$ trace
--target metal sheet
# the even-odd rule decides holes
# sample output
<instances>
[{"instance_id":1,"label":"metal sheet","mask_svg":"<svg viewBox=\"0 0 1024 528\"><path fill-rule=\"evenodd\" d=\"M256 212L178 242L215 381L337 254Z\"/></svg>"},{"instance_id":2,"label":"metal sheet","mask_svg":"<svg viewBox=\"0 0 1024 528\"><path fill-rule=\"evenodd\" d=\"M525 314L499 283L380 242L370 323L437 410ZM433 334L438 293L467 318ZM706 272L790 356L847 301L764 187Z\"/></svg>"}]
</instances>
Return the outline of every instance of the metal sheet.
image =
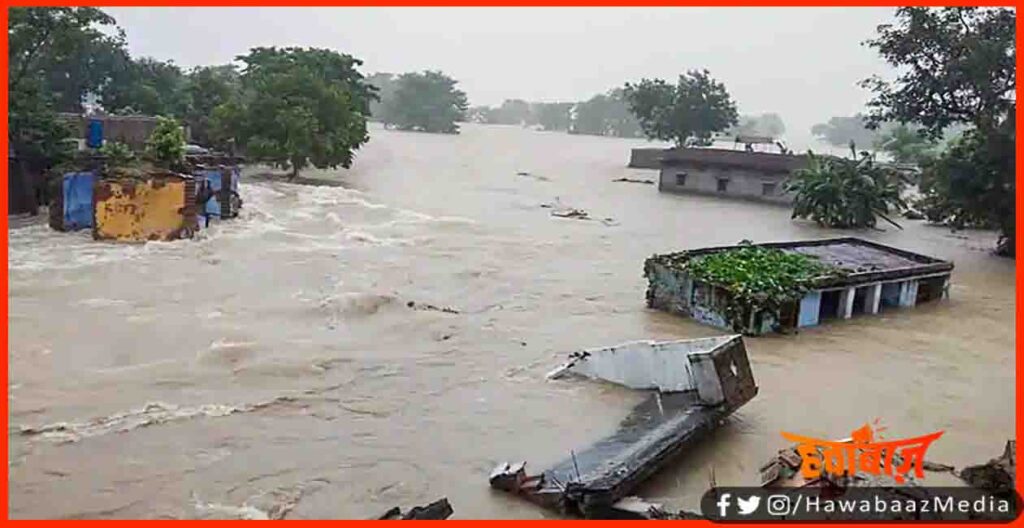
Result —
<instances>
[{"instance_id":1,"label":"metal sheet","mask_svg":"<svg viewBox=\"0 0 1024 528\"><path fill-rule=\"evenodd\" d=\"M66 173L63 178L62 192L63 196L63 230L75 230L93 227L93 190L96 176L91 172Z\"/></svg>"},{"instance_id":2,"label":"metal sheet","mask_svg":"<svg viewBox=\"0 0 1024 528\"><path fill-rule=\"evenodd\" d=\"M94 238L125 241L170 240L190 236L195 228L192 207L194 191L185 177L161 176L146 180L103 180L97 183L95 194L95 217Z\"/></svg>"}]
</instances>

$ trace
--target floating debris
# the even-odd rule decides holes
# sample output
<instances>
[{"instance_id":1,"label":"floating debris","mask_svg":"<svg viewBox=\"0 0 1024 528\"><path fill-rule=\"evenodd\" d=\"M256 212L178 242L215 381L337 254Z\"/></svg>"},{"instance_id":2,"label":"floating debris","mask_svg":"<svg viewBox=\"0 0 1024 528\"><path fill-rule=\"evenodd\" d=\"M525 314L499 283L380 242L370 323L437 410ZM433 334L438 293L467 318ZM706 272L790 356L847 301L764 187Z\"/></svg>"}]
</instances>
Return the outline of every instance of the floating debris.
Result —
<instances>
[{"instance_id":1,"label":"floating debris","mask_svg":"<svg viewBox=\"0 0 1024 528\"><path fill-rule=\"evenodd\" d=\"M441 307L427 303L417 303L411 300L406 303L407 307L415 310L432 311L437 311L452 314L460 314L461 312L453 308L447 307Z\"/></svg>"},{"instance_id":2,"label":"floating debris","mask_svg":"<svg viewBox=\"0 0 1024 528\"><path fill-rule=\"evenodd\" d=\"M454 512L447 498L442 498L425 506L418 506L413 508L403 515L398 506L392 508L375 520L444 520L451 516Z\"/></svg>"},{"instance_id":3,"label":"floating debris","mask_svg":"<svg viewBox=\"0 0 1024 528\"><path fill-rule=\"evenodd\" d=\"M575 208L564 208L551 211L551 215L556 217L580 220L593 220L598 221L607 226L617 225L614 219L609 217L603 218L593 218L586 210ZM548 206L542 205L542 207L552 207Z\"/></svg>"},{"instance_id":4,"label":"floating debris","mask_svg":"<svg viewBox=\"0 0 1024 528\"><path fill-rule=\"evenodd\" d=\"M547 177L539 175L535 175L525 171L517 172L517 176L523 177L527 177L532 178L539 181L549 181L551 180Z\"/></svg>"},{"instance_id":5,"label":"floating debris","mask_svg":"<svg viewBox=\"0 0 1024 528\"><path fill-rule=\"evenodd\" d=\"M552 211L550 215L563 218L570 218L584 220L590 220L589 213L585 211L580 209L571 208L569 209Z\"/></svg>"}]
</instances>

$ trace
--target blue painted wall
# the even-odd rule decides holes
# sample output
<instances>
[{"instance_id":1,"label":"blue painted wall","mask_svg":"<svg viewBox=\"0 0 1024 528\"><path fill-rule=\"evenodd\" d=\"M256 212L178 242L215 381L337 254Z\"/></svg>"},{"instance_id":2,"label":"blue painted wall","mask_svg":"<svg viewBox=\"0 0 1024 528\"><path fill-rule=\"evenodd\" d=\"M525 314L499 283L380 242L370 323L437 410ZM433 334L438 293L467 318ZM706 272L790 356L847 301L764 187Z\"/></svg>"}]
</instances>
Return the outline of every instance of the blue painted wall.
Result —
<instances>
[{"instance_id":1,"label":"blue painted wall","mask_svg":"<svg viewBox=\"0 0 1024 528\"><path fill-rule=\"evenodd\" d=\"M804 327L819 325L819 316L821 297L821 291L811 291L801 299L799 311L798 327Z\"/></svg>"},{"instance_id":2,"label":"blue painted wall","mask_svg":"<svg viewBox=\"0 0 1024 528\"><path fill-rule=\"evenodd\" d=\"M63 178L63 197L64 229L71 230L90 228L93 224L93 188L95 181L95 175L91 172L66 173Z\"/></svg>"}]
</instances>

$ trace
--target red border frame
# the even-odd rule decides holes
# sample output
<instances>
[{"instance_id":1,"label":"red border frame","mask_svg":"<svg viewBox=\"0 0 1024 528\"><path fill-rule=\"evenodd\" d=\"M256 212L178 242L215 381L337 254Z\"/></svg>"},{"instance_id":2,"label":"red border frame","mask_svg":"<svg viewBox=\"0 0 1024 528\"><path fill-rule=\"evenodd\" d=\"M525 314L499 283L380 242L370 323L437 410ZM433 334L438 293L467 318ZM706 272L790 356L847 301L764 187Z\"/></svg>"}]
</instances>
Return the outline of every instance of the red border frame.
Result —
<instances>
[{"instance_id":1,"label":"red border frame","mask_svg":"<svg viewBox=\"0 0 1024 528\"><path fill-rule=\"evenodd\" d=\"M606 7L656 7L679 6L730 7L740 6L755 7L860 7L864 6L893 7L909 5L920 6L994 6L1015 7L1017 2L1006 0L988 2L917 0L898 2L879 0L850 0L831 2L819 0L778 0L774 1L734 0L719 2L708 0L642 0L635 2L615 0L386 0L379 2L364 0L300 0L290 4L236 0L219 0L204 2L196 0L115 0L74 2L37 0L3 0L4 8L0 14L3 24L7 25L9 7L26 6L53 6L57 5L106 7L121 6L194 6L206 7L229 6L303 7L314 6L369 7L559 7L573 6ZM1015 374L1016 380L1015 425L1016 437L1020 439L1022 430L1021 403L1024 387L1021 383L1021 361L1020 344L1022 333L1020 309L1024 295L1017 287L1015 313ZM618 526L624 521L523 521L490 520L486 521L442 521L446 522L504 524L526 522L584 523L588 526ZM9 465L8 474L0 486L0 514L3 521L9 522ZM5 399L2 421L8 432L0 442L4 460L9 460L9 409ZM9 94L5 91L0 97L5 119L2 125L4 132L0 144L4 151L8 151L7 119ZM0 63L6 81L8 74L8 38L5 33L0 46ZM0 254L6 264L8 260L8 221L6 213L1 221L3 243ZM1016 252L1020 256L1022 247L1021 234L1024 229L1024 222L1018 214L1016 220L1017 233ZM1016 200L1019 207L1024 192L1021 187L1022 171L1018 166L1016 174ZM5 358L0 369L0 380L6 388L9 382L8 362ZM305 523L358 523L371 521L297 521ZM9 345L7 324L0 331L6 349ZM8 279L5 274L0 281L4 295L8 297ZM241 522L237 521L186 521L175 522L201 522L212 525ZM8 187L3 184L1 192L6 211ZM5 301L0 309L5 322L8 317L8 305ZM851 523L804 524L804 526L839 526ZM743 526L781 526L783 523L749 524L744 522ZM1024 515L1012 523L993 526L1024 525ZM709 521L680 521L693 524L708 526L714 524ZM1021 490L1023 480L1019 469L1016 478L1016 487ZM1017 134L1021 129L1021 109L1017 109ZM1018 160L1023 156L1024 148L1018 143L1016 150ZM1023 32L1019 23L1016 29L1018 47ZM1015 265L1016 283L1021 281L1021 269ZM111 521L77 521L86 524L106 523ZM929 526L938 524L913 522L912 526ZM15 521L37 523L57 523L61 521ZM902 526L895 523L883 523L878 526ZM1019 68L1020 58L1018 53L1017 64Z\"/></svg>"}]
</instances>

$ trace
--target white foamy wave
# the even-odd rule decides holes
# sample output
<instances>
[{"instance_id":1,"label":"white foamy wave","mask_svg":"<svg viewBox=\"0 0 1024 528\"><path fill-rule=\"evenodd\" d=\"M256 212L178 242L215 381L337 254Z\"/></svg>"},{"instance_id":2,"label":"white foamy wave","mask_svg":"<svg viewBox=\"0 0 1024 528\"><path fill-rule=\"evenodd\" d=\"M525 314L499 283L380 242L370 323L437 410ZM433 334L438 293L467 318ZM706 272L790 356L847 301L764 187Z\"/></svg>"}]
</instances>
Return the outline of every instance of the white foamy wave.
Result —
<instances>
[{"instance_id":1,"label":"white foamy wave","mask_svg":"<svg viewBox=\"0 0 1024 528\"><path fill-rule=\"evenodd\" d=\"M222 221L215 219L201 228L193 239L136 243L119 243L93 240L90 231L56 232L41 224L9 230L8 271L30 271L68 270L141 259L194 259L196 250L209 250L222 240L253 240L264 245L266 250L275 251L275 243L297 252L336 251L352 245L387 247L414 245L419 227L428 223L471 224L471 220L455 217L438 217L373 202L360 191L339 187L322 187L274 182L241 183L240 190L244 203L238 218ZM336 226L336 231L319 235L325 226ZM287 238L299 239L297 244Z\"/></svg>"},{"instance_id":2,"label":"white foamy wave","mask_svg":"<svg viewBox=\"0 0 1024 528\"><path fill-rule=\"evenodd\" d=\"M270 515L266 512L246 503L239 506L226 505L217 503L210 503L199 500L197 496L193 495L193 505L199 518L204 519L222 519L245 520L270 520Z\"/></svg>"},{"instance_id":3,"label":"white foamy wave","mask_svg":"<svg viewBox=\"0 0 1024 528\"><path fill-rule=\"evenodd\" d=\"M113 433L127 432L142 427L203 417L220 417L262 409L274 405L295 400L290 397L279 397L271 400L254 404L236 406L217 404L206 404L198 406L181 406L159 402L148 403L144 407L83 422L60 422L39 426L21 426L20 431L22 435L42 438L57 443L77 442L82 439Z\"/></svg>"}]
</instances>

